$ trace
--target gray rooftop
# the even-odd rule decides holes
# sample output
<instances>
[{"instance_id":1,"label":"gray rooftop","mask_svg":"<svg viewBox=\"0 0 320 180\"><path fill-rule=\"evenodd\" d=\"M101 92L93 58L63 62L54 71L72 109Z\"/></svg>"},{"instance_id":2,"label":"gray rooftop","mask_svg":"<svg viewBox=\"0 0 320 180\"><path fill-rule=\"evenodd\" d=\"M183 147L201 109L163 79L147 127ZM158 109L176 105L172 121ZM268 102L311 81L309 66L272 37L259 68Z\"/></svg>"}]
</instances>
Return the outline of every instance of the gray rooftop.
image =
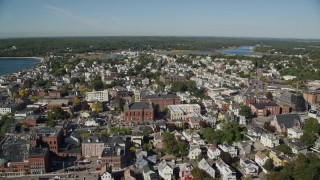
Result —
<instances>
[{"instance_id":1,"label":"gray rooftop","mask_svg":"<svg viewBox=\"0 0 320 180\"><path fill-rule=\"evenodd\" d=\"M153 108L151 104L143 102L137 102L133 103L130 103L128 106L130 111L131 110L140 110L144 109L149 110L153 110Z\"/></svg>"},{"instance_id":2,"label":"gray rooftop","mask_svg":"<svg viewBox=\"0 0 320 180\"><path fill-rule=\"evenodd\" d=\"M276 118L278 122L278 124L281 126L282 125L286 127L287 128L291 128L297 125L300 126L301 120L299 115L297 114L283 114L279 115L276 115L275 119Z\"/></svg>"}]
</instances>

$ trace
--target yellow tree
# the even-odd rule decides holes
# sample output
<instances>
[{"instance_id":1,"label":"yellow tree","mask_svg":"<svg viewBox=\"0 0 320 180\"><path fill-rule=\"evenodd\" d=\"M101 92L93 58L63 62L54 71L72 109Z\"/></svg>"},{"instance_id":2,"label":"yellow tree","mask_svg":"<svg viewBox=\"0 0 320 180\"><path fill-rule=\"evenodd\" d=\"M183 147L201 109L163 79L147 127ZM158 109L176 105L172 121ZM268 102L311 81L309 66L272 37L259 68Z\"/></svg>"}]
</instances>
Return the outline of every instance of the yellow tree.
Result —
<instances>
[{"instance_id":1,"label":"yellow tree","mask_svg":"<svg viewBox=\"0 0 320 180\"><path fill-rule=\"evenodd\" d=\"M76 97L74 98L73 99L73 107L77 107L80 103L80 99Z\"/></svg>"},{"instance_id":2,"label":"yellow tree","mask_svg":"<svg viewBox=\"0 0 320 180\"><path fill-rule=\"evenodd\" d=\"M23 89L20 89L19 92L19 96L22 97L27 97L28 95L28 91Z\"/></svg>"},{"instance_id":3,"label":"yellow tree","mask_svg":"<svg viewBox=\"0 0 320 180\"><path fill-rule=\"evenodd\" d=\"M98 112L96 113L101 112L102 112L103 109L101 103L96 102L92 104L92 111L94 112Z\"/></svg>"}]
</instances>

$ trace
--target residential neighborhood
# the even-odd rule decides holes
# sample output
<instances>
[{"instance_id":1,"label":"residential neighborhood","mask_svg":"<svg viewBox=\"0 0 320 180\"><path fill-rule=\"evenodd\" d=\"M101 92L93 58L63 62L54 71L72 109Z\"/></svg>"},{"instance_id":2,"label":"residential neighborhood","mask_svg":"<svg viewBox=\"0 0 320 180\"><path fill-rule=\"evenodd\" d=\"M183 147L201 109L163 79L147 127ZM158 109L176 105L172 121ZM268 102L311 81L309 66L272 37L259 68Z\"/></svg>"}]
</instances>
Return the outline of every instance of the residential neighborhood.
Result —
<instances>
[{"instance_id":1,"label":"residential neighborhood","mask_svg":"<svg viewBox=\"0 0 320 180\"><path fill-rule=\"evenodd\" d=\"M45 176L60 178L99 179L107 180L118 179L130 180L135 179L182 179L186 180L197 179L266 179L267 174L272 173L299 159L301 155L319 157L320 143L320 115L318 98L320 91L312 81L307 84L307 90L302 90L285 84L289 77L282 77L271 62L268 69L256 68L252 60L232 58L216 58L204 55L166 55L152 51L127 51L113 52L114 59L82 59L78 57L61 57L54 54L44 58L33 69L29 69L0 78L1 149L0 162L0 176L9 178Z\"/></svg>"}]
</instances>

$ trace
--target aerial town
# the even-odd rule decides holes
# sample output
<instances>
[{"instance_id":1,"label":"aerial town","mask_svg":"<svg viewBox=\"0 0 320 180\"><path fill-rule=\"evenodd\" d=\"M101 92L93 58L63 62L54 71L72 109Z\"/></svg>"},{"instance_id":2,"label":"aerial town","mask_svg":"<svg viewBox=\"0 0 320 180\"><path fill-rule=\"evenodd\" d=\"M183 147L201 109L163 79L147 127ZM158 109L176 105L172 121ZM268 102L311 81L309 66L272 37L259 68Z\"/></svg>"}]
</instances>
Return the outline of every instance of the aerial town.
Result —
<instances>
[{"instance_id":1,"label":"aerial town","mask_svg":"<svg viewBox=\"0 0 320 180\"><path fill-rule=\"evenodd\" d=\"M294 161L311 161L320 155L320 113L317 109L320 101L320 81L307 81L304 89L283 82L294 80L298 77L290 75L281 76L274 63L270 63L268 69L260 68L251 60L237 59L232 56L225 58L217 58L207 55L172 55L154 51L127 51L112 52L106 60L94 57L99 53L88 53L87 57L67 56L51 54L43 58L34 68L0 77L1 152L0 159L0 176L15 179L36 179L40 177L47 177L53 179L98 179L105 180L122 179L126 180L141 179L150 180L163 179L167 180L218 179L228 180L245 179L265 179L266 174L272 173L287 166ZM288 61L282 61L280 65L285 66ZM308 168L311 163L307 163L303 168Z\"/></svg>"}]
</instances>

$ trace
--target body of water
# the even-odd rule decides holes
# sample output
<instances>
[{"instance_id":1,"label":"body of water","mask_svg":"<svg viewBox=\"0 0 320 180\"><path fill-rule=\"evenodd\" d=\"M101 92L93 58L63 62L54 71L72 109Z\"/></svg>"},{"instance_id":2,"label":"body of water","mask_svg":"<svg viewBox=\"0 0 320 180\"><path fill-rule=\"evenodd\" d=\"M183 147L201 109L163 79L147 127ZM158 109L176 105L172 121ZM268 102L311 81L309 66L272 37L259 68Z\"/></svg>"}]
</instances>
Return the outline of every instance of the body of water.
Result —
<instances>
[{"instance_id":1,"label":"body of water","mask_svg":"<svg viewBox=\"0 0 320 180\"><path fill-rule=\"evenodd\" d=\"M257 55L253 54L253 53L255 46L241 46L237 49L233 49L221 50L222 53L228 55L237 55L248 56L257 57L261 57L261 55Z\"/></svg>"},{"instance_id":2,"label":"body of water","mask_svg":"<svg viewBox=\"0 0 320 180\"><path fill-rule=\"evenodd\" d=\"M18 58L0 58L0 76L3 75L7 75L21 71L25 69L34 67L36 64L40 62L40 60L39 59L31 58L20 58L16 57Z\"/></svg>"}]
</instances>

